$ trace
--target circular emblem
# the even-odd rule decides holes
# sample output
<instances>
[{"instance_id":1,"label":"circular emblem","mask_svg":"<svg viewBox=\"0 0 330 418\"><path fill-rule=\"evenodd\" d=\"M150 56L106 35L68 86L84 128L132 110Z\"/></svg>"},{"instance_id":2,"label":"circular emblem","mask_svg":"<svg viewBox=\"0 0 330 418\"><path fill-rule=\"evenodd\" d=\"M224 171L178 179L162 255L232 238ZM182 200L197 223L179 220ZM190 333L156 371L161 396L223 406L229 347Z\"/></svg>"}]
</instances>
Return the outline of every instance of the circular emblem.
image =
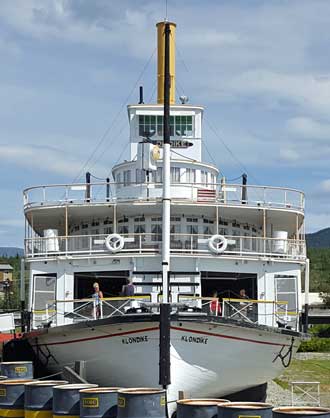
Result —
<instances>
[{"instance_id":1,"label":"circular emblem","mask_svg":"<svg viewBox=\"0 0 330 418\"><path fill-rule=\"evenodd\" d=\"M157 145L155 145L152 149L152 158L155 160L159 160L160 158L160 147Z\"/></svg>"},{"instance_id":2,"label":"circular emblem","mask_svg":"<svg viewBox=\"0 0 330 418\"><path fill-rule=\"evenodd\" d=\"M209 239L208 244L208 246L211 251L217 254L223 253L226 249L228 244L227 239L222 235L214 235Z\"/></svg>"},{"instance_id":3,"label":"circular emblem","mask_svg":"<svg viewBox=\"0 0 330 418\"><path fill-rule=\"evenodd\" d=\"M105 244L107 248L110 252L115 253L123 249L124 245L124 238L120 235L115 233L107 236L105 240Z\"/></svg>"}]
</instances>

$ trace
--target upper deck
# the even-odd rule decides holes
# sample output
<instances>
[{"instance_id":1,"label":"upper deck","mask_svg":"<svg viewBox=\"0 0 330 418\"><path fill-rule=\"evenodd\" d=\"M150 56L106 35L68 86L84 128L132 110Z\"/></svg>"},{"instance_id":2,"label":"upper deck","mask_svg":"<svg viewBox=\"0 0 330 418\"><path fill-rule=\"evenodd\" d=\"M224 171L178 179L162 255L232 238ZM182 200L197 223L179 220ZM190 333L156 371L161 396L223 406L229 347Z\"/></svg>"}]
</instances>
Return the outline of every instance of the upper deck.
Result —
<instances>
[{"instance_id":1,"label":"upper deck","mask_svg":"<svg viewBox=\"0 0 330 418\"><path fill-rule=\"evenodd\" d=\"M31 187L24 190L24 211L28 212L34 209L62 207L67 205L80 206L106 205L132 203L142 204L147 203L160 202L162 198L162 183L152 182L140 184L124 182L120 183L110 182L91 183L46 185ZM173 203L180 204L189 204L231 206L246 208L254 208L277 209L304 214L305 198L304 193L296 189L266 186L215 183L211 184L201 183L173 183L171 189L171 198Z\"/></svg>"}]
</instances>

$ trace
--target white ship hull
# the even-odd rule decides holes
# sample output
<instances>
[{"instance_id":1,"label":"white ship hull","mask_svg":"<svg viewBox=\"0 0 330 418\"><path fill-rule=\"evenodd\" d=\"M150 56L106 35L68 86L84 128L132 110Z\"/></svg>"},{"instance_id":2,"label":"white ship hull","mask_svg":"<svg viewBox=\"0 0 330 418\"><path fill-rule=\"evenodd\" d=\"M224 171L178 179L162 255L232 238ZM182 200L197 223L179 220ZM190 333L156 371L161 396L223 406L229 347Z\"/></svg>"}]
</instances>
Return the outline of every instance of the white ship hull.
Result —
<instances>
[{"instance_id":1,"label":"white ship hull","mask_svg":"<svg viewBox=\"0 0 330 418\"><path fill-rule=\"evenodd\" d=\"M289 361L289 354L283 363L278 356L280 352L285 356L292 347L292 354L296 351L300 342L299 337L285 334L262 327L252 327L221 321L190 320L171 321L171 383L168 394L168 401L177 400L178 391L183 390L190 396L223 396L264 383L276 377L284 367L284 363ZM90 382L106 385L112 385L126 387L158 387L159 339L159 327L156 321L123 322L118 318L116 323L106 323L106 321L94 321L93 323L53 328L38 333L38 337L29 339L35 349L51 355L47 366L49 370L54 371L66 365L70 365L76 360L85 360L87 364L87 377Z\"/></svg>"}]
</instances>

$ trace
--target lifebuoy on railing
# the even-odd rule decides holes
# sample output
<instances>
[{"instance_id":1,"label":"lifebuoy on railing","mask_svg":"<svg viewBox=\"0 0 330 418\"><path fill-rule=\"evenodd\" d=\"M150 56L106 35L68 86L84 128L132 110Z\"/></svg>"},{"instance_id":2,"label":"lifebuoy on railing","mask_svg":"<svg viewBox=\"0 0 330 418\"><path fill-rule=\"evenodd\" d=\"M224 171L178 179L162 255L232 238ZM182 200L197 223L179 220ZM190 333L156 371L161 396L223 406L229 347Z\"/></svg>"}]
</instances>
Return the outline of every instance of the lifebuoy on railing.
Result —
<instances>
[{"instance_id":1,"label":"lifebuoy on railing","mask_svg":"<svg viewBox=\"0 0 330 418\"><path fill-rule=\"evenodd\" d=\"M110 252L114 253L118 252L124 248L124 238L120 235L116 233L115 233L108 235L105 240L105 244L107 248Z\"/></svg>"},{"instance_id":2,"label":"lifebuoy on railing","mask_svg":"<svg viewBox=\"0 0 330 418\"><path fill-rule=\"evenodd\" d=\"M227 239L222 235L213 235L208 241L208 246L210 250L211 251L217 254L223 253L226 250L228 243Z\"/></svg>"}]
</instances>

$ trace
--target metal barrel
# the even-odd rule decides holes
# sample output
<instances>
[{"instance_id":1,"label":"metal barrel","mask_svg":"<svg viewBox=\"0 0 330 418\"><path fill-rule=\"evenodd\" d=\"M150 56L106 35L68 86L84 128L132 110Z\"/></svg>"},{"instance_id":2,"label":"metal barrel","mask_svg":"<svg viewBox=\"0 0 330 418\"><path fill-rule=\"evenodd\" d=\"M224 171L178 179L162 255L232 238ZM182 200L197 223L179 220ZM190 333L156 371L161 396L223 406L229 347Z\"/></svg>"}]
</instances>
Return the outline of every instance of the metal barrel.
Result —
<instances>
[{"instance_id":1,"label":"metal barrel","mask_svg":"<svg viewBox=\"0 0 330 418\"><path fill-rule=\"evenodd\" d=\"M146 388L132 388L128 389L123 389L118 391L118 412L117 417L120 418L166 418L166 393L164 389Z\"/></svg>"},{"instance_id":2,"label":"metal barrel","mask_svg":"<svg viewBox=\"0 0 330 418\"><path fill-rule=\"evenodd\" d=\"M229 403L229 401L224 399L202 398L198 398L194 399L183 399L177 401L177 418L216 418L218 415L218 404L223 403Z\"/></svg>"},{"instance_id":3,"label":"metal barrel","mask_svg":"<svg viewBox=\"0 0 330 418\"><path fill-rule=\"evenodd\" d=\"M273 406L269 404L265 403L253 402L229 402L229 403L218 404L218 418L268 418L272 418L272 410Z\"/></svg>"},{"instance_id":4,"label":"metal barrel","mask_svg":"<svg viewBox=\"0 0 330 418\"><path fill-rule=\"evenodd\" d=\"M24 409L25 409L25 418L52 418L53 412L52 413L53 405L53 387L56 386L63 385L68 383L67 381L53 380L46 380L44 381L39 381L27 383L25 386Z\"/></svg>"},{"instance_id":5,"label":"metal barrel","mask_svg":"<svg viewBox=\"0 0 330 418\"><path fill-rule=\"evenodd\" d=\"M79 418L80 410L80 395L79 391L83 389L92 388L98 387L97 385L89 384L67 384L69 385L53 386L53 417L56 418L66 417L67 418Z\"/></svg>"},{"instance_id":6,"label":"metal barrel","mask_svg":"<svg viewBox=\"0 0 330 418\"><path fill-rule=\"evenodd\" d=\"M0 417L19 418L24 418L24 400L25 384L32 381L27 379L25 380L21 379L13 380L6 380L0 381Z\"/></svg>"},{"instance_id":7,"label":"metal barrel","mask_svg":"<svg viewBox=\"0 0 330 418\"><path fill-rule=\"evenodd\" d=\"M294 406L290 407L279 407L273 409L273 418L298 418L317 417L319 416L323 418L330 418L330 409L326 408L319 407L305 406Z\"/></svg>"},{"instance_id":8,"label":"metal barrel","mask_svg":"<svg viewBox=\"0 0 330 418\"><path fill-rule=\"evenodd\" d=\"M117 418L117 400L118 396L117 393L120 388L116 387L99 387L97 388L84 389L80 391L80 418Z\"/></svg>"},{"instance_id":9,"label":"metal barrel","mask_svg":"<svg viewBox=\"0 0 330 418\"><path fill-rule=\"evenodd\" d=\"M2 362L1 365L1 375L7 376L10 379L33 379L33 363L30 361L22 361L20 362Z\"/></svg>"}]
</instances>

